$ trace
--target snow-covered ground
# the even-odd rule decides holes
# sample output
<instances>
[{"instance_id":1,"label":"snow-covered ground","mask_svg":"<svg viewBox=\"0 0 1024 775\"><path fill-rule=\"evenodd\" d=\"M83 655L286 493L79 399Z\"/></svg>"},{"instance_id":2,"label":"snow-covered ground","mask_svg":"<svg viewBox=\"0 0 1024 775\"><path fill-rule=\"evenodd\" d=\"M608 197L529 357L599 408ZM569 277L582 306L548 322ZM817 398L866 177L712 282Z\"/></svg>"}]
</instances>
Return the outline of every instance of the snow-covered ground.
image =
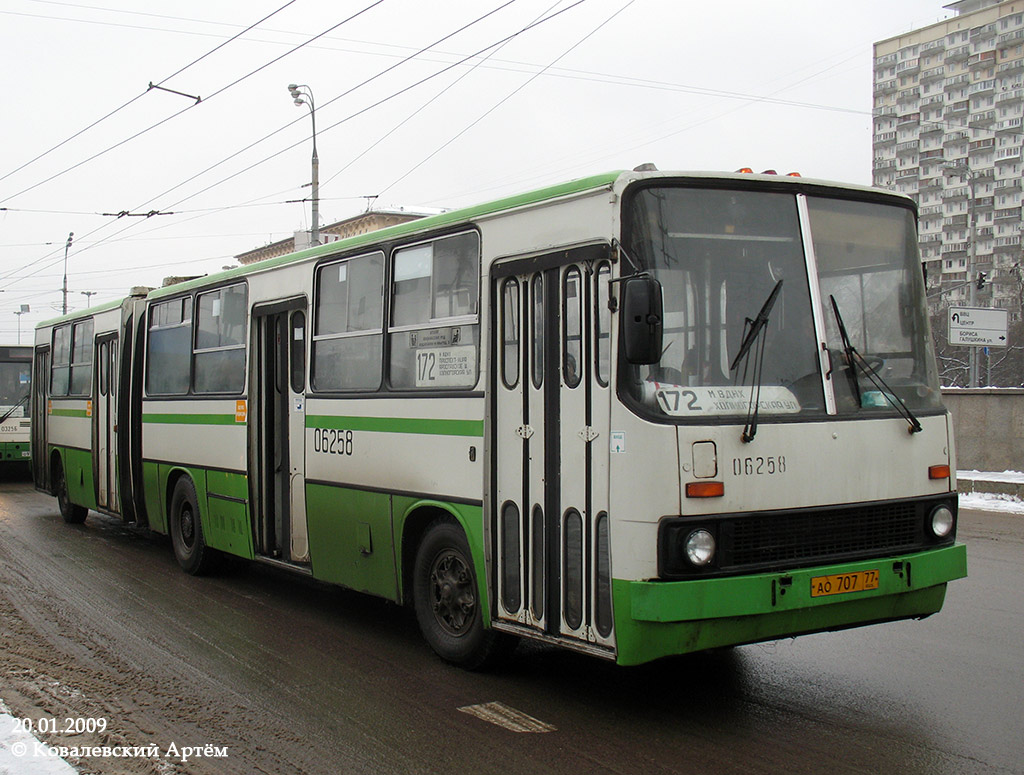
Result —
<instances>
[{"instance_id":1,"label":"snow-covered ground","mask_svg":"<svg viewBox=\"0 0 1024 775\"><path fill-rule=\"evenodd\" d=\"M971 509L1024 514L1024 501L1014 496L986 493L973 493L967 494L961 493L959 497L959 504L961 509Z\"/></svg>"},{"instance_id":2,"label":"snow-covered ground","mask_svg":"<svg viewBox=\"0 0 1024 775\"><path fill-rule=\"evenodd\" d=\"M1010 495L981 492L963 493L959 496L960 508L1017 513L1024 513L1024 502L1021 498ZM995 472L984 472L973 470L964 470L956 472L958 480L974 480L976 489L984 490L984 483L988 482L1002 484L1024 485L1024 472L1013 471Z\"/></svg>"},{"instance_id":3,"label":"snow-covered ground","mask_svg":"<svg viewBox=\"0 0 1024 775\"><path fill-rule=\"evenodd\" d=\"M0 700L0 775L77 775L77 771L64 760L52 754L31 734L20 727L17 721L10 713L8 708Z\"/></svg>"}]
</instances>

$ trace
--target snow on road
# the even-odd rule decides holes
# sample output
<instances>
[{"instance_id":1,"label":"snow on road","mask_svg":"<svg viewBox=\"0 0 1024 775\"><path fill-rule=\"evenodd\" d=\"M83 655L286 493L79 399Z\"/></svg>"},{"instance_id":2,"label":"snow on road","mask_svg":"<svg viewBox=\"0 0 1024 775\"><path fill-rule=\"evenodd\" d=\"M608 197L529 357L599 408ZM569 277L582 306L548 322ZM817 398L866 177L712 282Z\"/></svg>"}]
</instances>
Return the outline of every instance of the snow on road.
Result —
<instances>
[{"instance_id":1,"label":"snow on road","mask_svg":"<svg viewBox=\"0 0 1024 775\"><path fill-rule=\"evenodd\" d=\"M0 775L77 775L77 771L64 760L50 753L47 747L22 727L10 713L8 708L0 700Z\"/></svg>"}]
</instances>

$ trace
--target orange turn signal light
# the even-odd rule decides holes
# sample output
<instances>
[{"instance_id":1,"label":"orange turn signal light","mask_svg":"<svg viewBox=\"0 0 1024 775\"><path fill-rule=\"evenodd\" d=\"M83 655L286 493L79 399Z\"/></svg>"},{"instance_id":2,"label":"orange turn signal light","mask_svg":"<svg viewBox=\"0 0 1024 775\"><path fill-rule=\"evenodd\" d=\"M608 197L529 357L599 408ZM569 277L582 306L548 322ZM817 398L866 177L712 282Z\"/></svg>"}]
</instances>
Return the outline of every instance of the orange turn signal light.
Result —
<instances>
[{"instance_id":1,"label":"orange turn signal light","mask_svg":"<svg viewBox=\"0 0 1024 775\"><path fill-rule=\"evenodd\" d=\"M724 483L716 481L708 481L704 482L691 482L686 484L685 490L687 498L703 498L720 497L724 496Z\"/></svg>"},{"instance_id":2,"label":"orange turn signal light","mask_svg":"<svg viewBox=\"0 0 1024 775\"><path fill-rule=\"evenodd\" d=\"M933 480L946 479L950 476L950 465L934 465L929 467L928 471L929 479Z\"/></svg>"}]
</instances>

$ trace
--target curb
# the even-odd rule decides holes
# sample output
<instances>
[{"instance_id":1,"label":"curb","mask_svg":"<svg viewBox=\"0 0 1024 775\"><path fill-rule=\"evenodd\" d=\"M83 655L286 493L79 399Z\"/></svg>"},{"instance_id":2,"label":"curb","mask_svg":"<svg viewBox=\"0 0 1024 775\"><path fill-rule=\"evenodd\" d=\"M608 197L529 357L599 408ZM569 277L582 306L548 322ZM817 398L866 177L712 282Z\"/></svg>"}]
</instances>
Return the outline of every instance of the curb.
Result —
<instances>
[{"instance_id":1,"label":"curb","mask_svg":"<svg viewBox=\"0 0 1024 775\"><path fill-rule=\"evenodd\" d=\"M957 489L959 493L966 494L974 493L1004 495L1012 496L1024 500L1024 483L996 481L981 479L970 479L957 477Z\"/></svg>"}]
</instances>

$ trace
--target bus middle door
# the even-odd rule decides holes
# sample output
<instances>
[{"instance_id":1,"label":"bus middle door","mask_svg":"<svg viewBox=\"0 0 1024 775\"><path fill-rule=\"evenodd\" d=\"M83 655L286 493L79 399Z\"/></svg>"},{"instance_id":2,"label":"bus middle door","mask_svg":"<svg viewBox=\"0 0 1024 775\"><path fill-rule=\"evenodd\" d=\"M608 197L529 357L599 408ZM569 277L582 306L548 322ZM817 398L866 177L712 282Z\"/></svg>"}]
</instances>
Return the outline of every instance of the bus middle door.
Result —
<instances>
[{"instance_id":1,"label":"bus middle door","mask_svg":"<svg viewBox=\"0 0 1024 775\"><path fill-rule=\"evenodd\" d=\"M257 554L283 562L304 564L309 562L309 553L305 503L304 453L305 431L305 336L306 299L293 299L253 309L255 350L251 373L250 424L256 465L253 472L254 509L253 514Z\"/></svg>"},{"instance_id":2,"label":"bus middle door","mask_svg":"<svg viewBox=\"0 0 1024 775\"><path fill-rule=\"evenodd\" d=\"M604 650L614 647L611 612L608 505L608 465L610 402L608 363L608 285L610 266L604 246L589 246L497 265L492 295L492 318L496 331L496 351L492 363L494 463L490 526L494 549L495 619Z\"/></svg>"}]
</instances>

